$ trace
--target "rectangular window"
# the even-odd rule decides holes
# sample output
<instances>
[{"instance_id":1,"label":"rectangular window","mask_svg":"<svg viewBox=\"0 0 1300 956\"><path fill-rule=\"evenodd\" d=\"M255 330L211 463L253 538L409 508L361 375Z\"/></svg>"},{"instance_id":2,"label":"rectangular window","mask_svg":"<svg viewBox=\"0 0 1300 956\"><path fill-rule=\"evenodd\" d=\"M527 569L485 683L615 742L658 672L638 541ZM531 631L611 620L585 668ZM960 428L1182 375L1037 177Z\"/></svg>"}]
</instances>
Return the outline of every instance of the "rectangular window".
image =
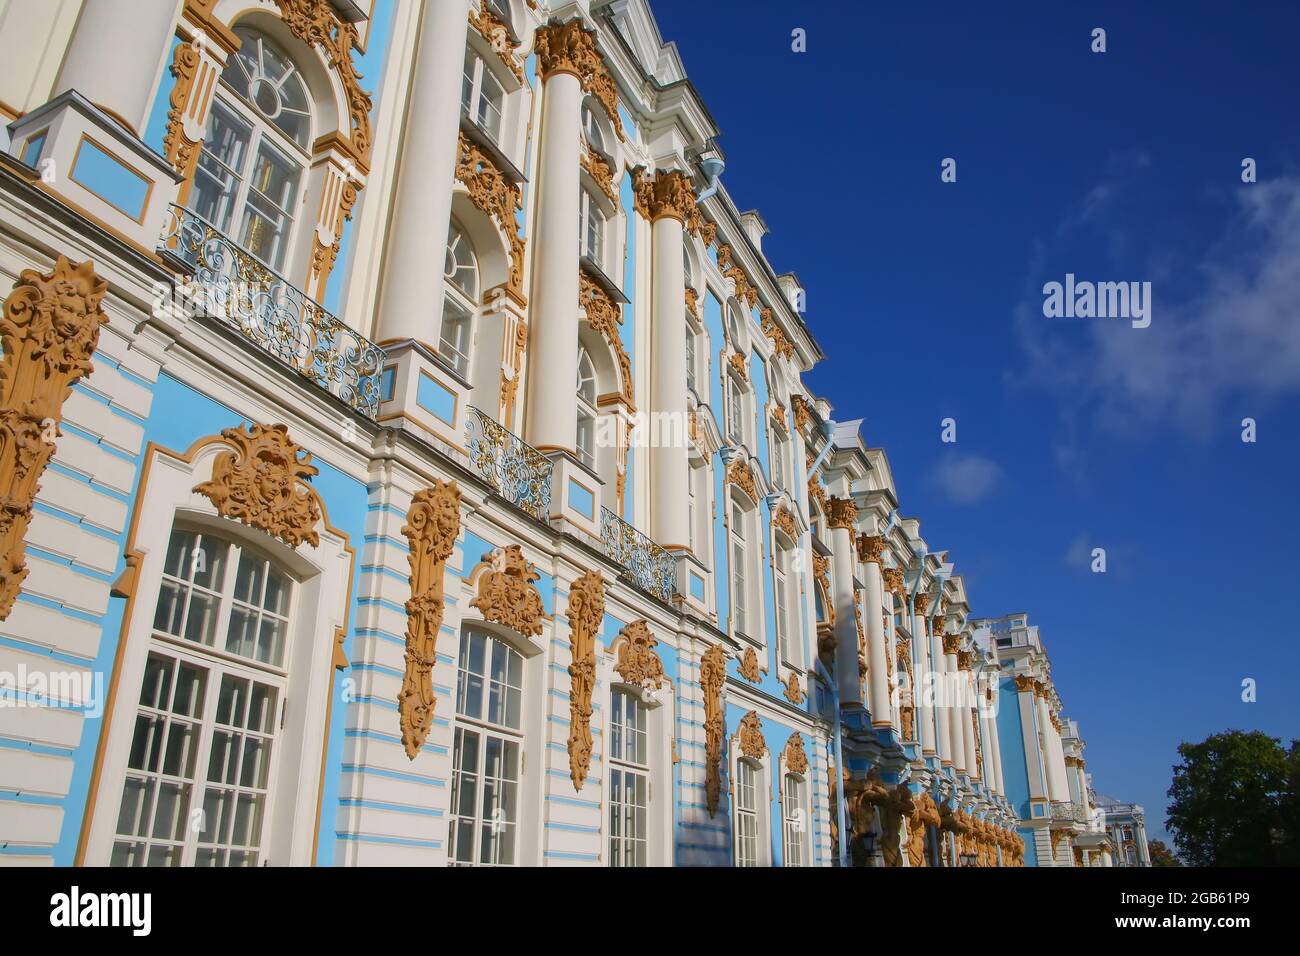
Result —
<instances>
[{"instance_id":1,"label":"rectangular window","mask_svg":"<svg viewBox=\"0 0 1300 956\"><path fill-rule=\"evenodd\" d=\"M467 50L464 65L462 80L462 111L495 142L499 142L505 93L502 85L476 54Z\"/></svg>"},{"instance_id":2,"label":"rectangular window","mask_svg":"<svg viewBox=\"0 0 1300 956\"><path fill-rule=\"evenodd\" d=\"M603 242L605 218L591 194L583 189L580 197L579 224L580 255L584 256L600 266L602 265Z\"/></svg>"},{"instance_id":3,"label":"rectangular window","mask_svg":"<svg viewBox=\"0 0 1300 956\"><path fill-rule=\"evenodd\" d=\"M783 490L787 489L786 476L786 469L784 440L774 431L772 435L771 458L772 480L776 487Z\"/></svg>"},{"instance_id":4,"label":"rectangular window","mask_svg":"<svg viewBox=\"0 0 1300 956\"><path fill-rule=\"evenodd\" d=\"M735 855L737 867L758 867L758 796L757 774L754 766L745 760L739 760L736 765Z\"/></svg>"},{"instance_id":5,"label":"rectangular window","mask_svg":"<svg viewBox=\"0 0 1300 956\"><path fill-rule=\"evenodd\" d=\"M615 691L612 696L612 709L610 725L610 772L609 831L611 866L647 866L649 777L648 758L647 709L643 703L624 691Z\"/></svg>"},{"instance_id":6,"label":"rectangular window","mask_svg":"<svg viewBox=\"0 0 1300 956\"><path fill-rule=\"evenodd\" d=\"M471 314L450 296L446 296L445 300L440 338L440 353L463 379L468 373L468 355Z\"/></svg>"},{"instance_id":7,"label":"rectangular window","mask_svg":"<svg viewBox=\"0 0 1300 956\"><path fill-rule=\"evenodd\" d=\"M686 371L688 388L696 390L696 334L688 325L686 337Z\"/></svg>"},{"instance_id":8,"label":"rectangular window","mask_svg":"<svg viewBox=\"0 0 1300 956\"><path fill-rule=\"evenodd\" d=\"M745 636L748 632L746 564L745 514L738 504L732 501L732 572L733 592L732 599L734 608L735 632Z\"/></svg>"},{"instance_id":9,"label":"rectangular window","mask_svg":"<svg viewBox=\"0 0 1300 956\"><path fill-rule=\"evenodd\" d=\"M732 379L727 378L727 418L728 436L732 442L740 443L744 442L744 433L742 409L742 402L739 387Z\"/></svg>"},{"instance_id":10,"label":"rectangular window","mask_svg":"<svg viewBox=\"0 0 1300 956\"><path fill-rule=\"evenodd\" d=\"M806 811L802 801L803 788L800 782L795 776L787 774L785 778L785 788L783 805L784 813L784 865L792 867L806 866L805 832L808 824Z\"/></svg>"},{"instance_id":11,"label":"rectangular window","mask_svg":"<svg viewBox=\"0 0 1300 956\"><path fill-rule=\"evenodd\" d=\"M790 654L789 631L787 616L787 551L778 547L775 552L775 599L776 603L775 622L778 638L779 655L782 661L793 661Z\"/></svg>"},{"instance_id":12,"label":"rectangular window","mask_svg":"<svg viewBox=\"0 0 1300 956\"><path fill-rule=\"evenodd\" d=\"M511 646L483 632L467 630L461 640L458 662L450 824L448 858L451 865L501 866L517 864L517 823L523 740L521 735L523 659Z\"/></svg>"}]
</instances>

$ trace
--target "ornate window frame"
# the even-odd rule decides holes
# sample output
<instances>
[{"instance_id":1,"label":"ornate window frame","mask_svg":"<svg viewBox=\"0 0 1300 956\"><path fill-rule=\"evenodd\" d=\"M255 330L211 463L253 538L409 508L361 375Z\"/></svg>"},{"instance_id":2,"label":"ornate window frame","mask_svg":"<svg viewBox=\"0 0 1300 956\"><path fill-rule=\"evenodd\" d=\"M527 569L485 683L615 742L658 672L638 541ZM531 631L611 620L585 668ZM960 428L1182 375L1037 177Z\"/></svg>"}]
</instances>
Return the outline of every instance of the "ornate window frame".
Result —
<instances>
[{"instance_id":1,"label":"ornate window frame","mask_svg":"<svg viewBox=\"0 0 1300 956\"><path fill-rule=\"evenodd\" d=\"M295 547L221 514L211 500L194 489L211 478L218 457L232 450L221 436L210 436L181 454L150 442L146 450L126 544L127 572L114 588L128 597L91 784L78 862L105 866L110 859L145 665L154 642L152 627L170 533L178 522L197 530L209 529L224 538L245 541L268 553L296 578L291 660L285 661L287 702L276 737L281 749L264 822L268 834L263 857L270 865L312 866L316 857L335 670L346 665L341 649L351 600L354 553L346 533L330 526L324 511L313 527L318 543L303 539ZM295 751L283 745L291 740L301 743Z\"/></svg>"}]
</instances>

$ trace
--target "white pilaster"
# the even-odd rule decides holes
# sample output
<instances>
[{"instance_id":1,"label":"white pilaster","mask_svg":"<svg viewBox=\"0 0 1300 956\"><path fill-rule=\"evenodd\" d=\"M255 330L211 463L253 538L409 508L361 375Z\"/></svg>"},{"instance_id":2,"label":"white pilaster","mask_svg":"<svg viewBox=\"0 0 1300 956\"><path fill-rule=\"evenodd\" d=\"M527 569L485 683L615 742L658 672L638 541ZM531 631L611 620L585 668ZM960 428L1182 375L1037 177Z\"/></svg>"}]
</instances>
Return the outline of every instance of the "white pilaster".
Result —
<instances>
[{"instance_id":1,"label":"white pilaster","mask_svg":"<svg viewBox=\"0 0 1300 956\"><path fill-rule=\"evenodd\" d=\"M835 662L840 704L845 705L862 703L861 684L858 667L858 642L856 629L855 598L853 583L854 556L852 529L850 523L833 519L830 534L832 550L832 583L836 641Z\"/></svg>"},{"instance_id":2,"label":"white pilaster","mask_svg":"<svg viewBox=\"0 0 1300 956\"><path fill-rule=\"evenodd\" d=\"M686 403L687 389L683 246L683 224L676 216L664 214L652 226L652 339L653 345L649 412L672 427L657 429L660 436L681 436L681 441L657 441L650 450L651 468L651 536L662 548L679 549L689 547L686 501L688 496Z\"/></svg>"}]
</instances>

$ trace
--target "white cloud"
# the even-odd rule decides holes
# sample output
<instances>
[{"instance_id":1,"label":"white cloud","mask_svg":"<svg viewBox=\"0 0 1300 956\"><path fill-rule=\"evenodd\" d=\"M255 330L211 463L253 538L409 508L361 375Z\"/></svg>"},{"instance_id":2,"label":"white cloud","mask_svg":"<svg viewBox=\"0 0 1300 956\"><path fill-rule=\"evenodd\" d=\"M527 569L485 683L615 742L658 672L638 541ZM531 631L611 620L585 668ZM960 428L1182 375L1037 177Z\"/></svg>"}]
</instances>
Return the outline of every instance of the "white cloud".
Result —
<instances>
[{"instance_id":1,"label":"white cloud","mask_svg":"<svg viewBox=\"0 0 1300 956\"><path fill-rule=\"evenodd\" d=\"M960 505L970 504L980 500L992 492L1001 475L1001 469L993 460L974 454L965 455L953 452L943 456L932 476L933 482L952 503Z\"/></svg>"},{"instance_id":2,"label":"white cloud","mask_svg":"<svg viewBox=\"0 0 1300 956\"><path fill-rule=\"evenodd\" d=\"M1125 240L1123 256L1115 256L1115 234L1131 240L1132 225L1120 222L1125 201L1134 191L1118 180L1093 187L1065 219L1050 243L1038 249L1025 298L1015 317L1028 362L1023 378L1057 392L1067 408L1110 430L1122 432L1169 424L1190 435L1208 436L1261 409L1267 403L1300 389L1300 323L1295 308L1300 299L1300 179L1285 178L1238 188L1219 238L1193 254L1162 249L1139 259ZM1125 321L1044 319L1038 291L1047 272L1048 253L1054 264L1065 258L1058 247L1072 246L1082 238L1111 239L1112 274L1098 279L1154 281L1152 326L1136 330Z\"/></svg>"}]
</instances>

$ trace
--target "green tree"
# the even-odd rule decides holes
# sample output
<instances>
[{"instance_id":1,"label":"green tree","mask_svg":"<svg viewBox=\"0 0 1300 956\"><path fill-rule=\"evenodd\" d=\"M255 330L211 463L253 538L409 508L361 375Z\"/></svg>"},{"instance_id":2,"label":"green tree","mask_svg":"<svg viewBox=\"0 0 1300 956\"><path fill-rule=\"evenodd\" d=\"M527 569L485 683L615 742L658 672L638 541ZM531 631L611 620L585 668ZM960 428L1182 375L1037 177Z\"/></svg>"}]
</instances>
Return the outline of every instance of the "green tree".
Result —
<instances>
[{"instance_id":1,"label":"green tree","mask_svg":"<svg viewBox=\"0 0 1300 956\"><path fill-rule=\"evenodd\" d=\"M1252 866L1285 864L1300 834L1295 829L1298 784L1300 780L1300 753L1294 740L1289 753L1279 740L1259 731L1247 732L1228 730L1196 744L1183 742L1178 749L1182 762L1174 767L1166 827L1173 835L1178 856L1190 866Z\"/></svg>"},{"instance_id":2,"label":"green tree","mask_svg":"<svg viewBox=\"0 0 1300 956\"><path fill-rule=\"evenodd\" d=\"M1163 840L1149 840L1148 845L1148 851L1152 867L1180 867L1181 863Z\"/></svg>"}]
</instances>

